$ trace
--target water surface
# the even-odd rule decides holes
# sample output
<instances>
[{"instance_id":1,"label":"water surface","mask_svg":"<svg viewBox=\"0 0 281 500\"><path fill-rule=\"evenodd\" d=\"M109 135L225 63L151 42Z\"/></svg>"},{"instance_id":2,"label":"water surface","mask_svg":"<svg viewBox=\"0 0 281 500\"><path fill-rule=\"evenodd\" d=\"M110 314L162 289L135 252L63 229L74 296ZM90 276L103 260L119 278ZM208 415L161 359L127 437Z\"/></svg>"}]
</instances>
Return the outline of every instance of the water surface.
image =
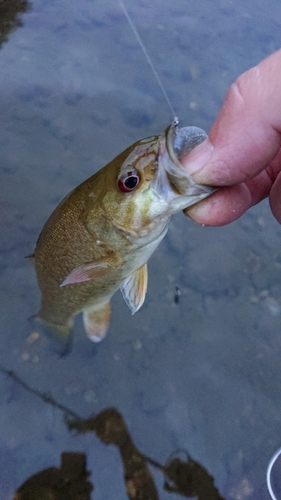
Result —
<instances>
[{"instance_id":1,"label":"water surface","mask_svg":"<svg viewBox=\"0 0 281 500\"><path fill-rule=\"evenodd\" d=\"M43 224L57 204L69 191L104 165L123 149L138 139L161 132L171 120L170 112L118 4L112 1L34 0L20 17L23 25L8 33L0 51L1 276L1 365L12 371L30 387L52 398L82 418L101 414L101 419L116 417L122 435L151 461L144 462L145 477L154 492L151 499L176 500L180 495L163 488L163 471L152 462L164 465L176 450L185 450L202 470L196 477L198 486L211 477L222 498L229 500L265 500L269 498L265 481L266 468L271 456L281 444L280 327L281 297L280 277L281 271L280 229L270 212L267 200L254 208L238 221L226 227L208 228L196 226L181 214L175 217L167 236L149 263L149 287L146 303L133 318L119 293L114 297L112 322L108 337L99 345L93 345L84 334L80 317L76 320L74 346L69 356L61 359L50 350L47 339L34 335L27 319L39 310L40 296L33 268L24 257L32 252ZM281 5L277 0L166 1L127 1L126 5L135 22L182 124L210 129L229 85L241 73L280 47ZM84 453L94 489L91 494L95 500L127 498L123 474L132 457L122 459L117 444L106 445L101 430L82 434L69 431L63 419L63 411L20 385L18 380L2 373L0 377L0 498L6 500L31 476L50 467L59 467L62 452ZM181 290L179 303L174 301L176 286ZM218 498L210 486L208 499Z\"/></svg>"}]
</instances>

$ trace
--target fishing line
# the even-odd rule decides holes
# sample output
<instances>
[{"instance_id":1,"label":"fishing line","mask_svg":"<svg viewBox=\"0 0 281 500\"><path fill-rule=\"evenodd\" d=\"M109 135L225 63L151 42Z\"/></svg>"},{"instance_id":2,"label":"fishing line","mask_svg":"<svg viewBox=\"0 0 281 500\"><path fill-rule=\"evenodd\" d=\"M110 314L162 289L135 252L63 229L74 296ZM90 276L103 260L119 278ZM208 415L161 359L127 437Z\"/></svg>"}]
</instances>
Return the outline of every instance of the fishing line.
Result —
<instances>
[{"instance_id":1,"label":"fishing line","mask_svg":"<svg viewBox=\"0 0 281 500\"><path fill-rule=\"evenodd\" d=\"M122 0L117 0L136 38L140 46L149 65L158 83L167 103L174 119L176 119L176 116L175 111L161 81L157 72L150 57L149 56L147 51L137 30L124 4Z\"/></svg>"},{"instance_id":2,"label":"fishing line","mask_svg":"<svg viewBox=\"0 0 281 500\"><path fill-rule=\"evenodd\" d=\"M279 448L273 456L270 461L268 465L266 476L267 486L269 492L272 499L273 500L278 500L275 495L272 488L271 481L271 475L272 469L276 461L281 454L281 448Z\"/></svg>"}]
</instances>

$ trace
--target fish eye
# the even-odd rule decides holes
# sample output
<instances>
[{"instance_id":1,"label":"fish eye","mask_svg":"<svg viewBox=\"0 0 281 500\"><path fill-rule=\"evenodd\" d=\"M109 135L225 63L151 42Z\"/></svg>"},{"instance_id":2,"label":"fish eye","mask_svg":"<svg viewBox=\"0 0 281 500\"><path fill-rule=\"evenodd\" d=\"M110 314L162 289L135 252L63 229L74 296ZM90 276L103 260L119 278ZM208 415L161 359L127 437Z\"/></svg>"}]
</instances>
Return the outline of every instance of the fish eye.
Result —
<instances>
[{"instance_id":1,"label":"fish eye","mask_svg":"<svg viewBox=\"0 0 281 500\"><path fill-rule=\"evenodd\" d=\"M120 191L125 192L130 192L134 190L138 185L140 181L140 177L138 172L136 169L132 169L127 172L120 175L118 179L118 187Z\"/></svg>"}]
</instances>

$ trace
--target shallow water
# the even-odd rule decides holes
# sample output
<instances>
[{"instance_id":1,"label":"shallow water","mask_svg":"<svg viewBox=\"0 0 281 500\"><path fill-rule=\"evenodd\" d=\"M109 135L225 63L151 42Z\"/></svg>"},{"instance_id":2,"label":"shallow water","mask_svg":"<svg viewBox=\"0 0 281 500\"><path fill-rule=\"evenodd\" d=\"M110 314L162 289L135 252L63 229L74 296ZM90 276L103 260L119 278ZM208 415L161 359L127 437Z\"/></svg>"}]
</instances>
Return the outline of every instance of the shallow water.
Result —
<instances>
[{"instance_id":1,"label":"shallow water","mask_svg":"<svg viewBox=\"0 0 281 500\"><path fill-rule=\"evenodd\" d=\"M58 202L75 186L91 175L134 141L162 131L171 120L169 110L118 4L112 1L35 0L22 18L23 26L10 33L0 52L1 273L1 366L15 374L0 372L0 499L11 499L16 489L36 473L59 465L62 452L79 452L85 454L95 500L127 498L123 475L139 452L144 453L138 499L179 499L178 493L165 491L162 466L178 449L185 450L197 464L192 470L194 490L181 491L187 497L262 500L269 499L266 487L266 468L271 456L281 444L280 328L281 296L280 278L281 268L280 227L271 215L267 201L254 208L238 221L226 227L208 228L196 226L180 214L175 217L168 234L150 261L148 295L142 310L132 317L120 294L114 296L112 324L108 336L100 345L93 345L84 334L80 318L76 320L74 346L68 357L60 358L50 350L47 339L32 334L28 318L39 310L40 296L33 267L23 258L32 252L42 226ZM182 125L195 125L209 130L230 84L240 73L280 47L281 5L277 0L162 1L129 1L125 3L152 58ZM65 407L84 419L94 415L92 430L84 434L68 430L64 421ZM117 436L106 439L98 427L100 421L110 429L118 424ZM181 290L179 303L174 301L176 286ZM123 450L124 439L131 444L130 453ZM201 491L204 482L207 490L205 497ZM97 416L111 407L116 410ZM145 491L147 484L151 489L150 497ZM216 493L211 477L221 496Z\"/></svg>"}]
</instances>

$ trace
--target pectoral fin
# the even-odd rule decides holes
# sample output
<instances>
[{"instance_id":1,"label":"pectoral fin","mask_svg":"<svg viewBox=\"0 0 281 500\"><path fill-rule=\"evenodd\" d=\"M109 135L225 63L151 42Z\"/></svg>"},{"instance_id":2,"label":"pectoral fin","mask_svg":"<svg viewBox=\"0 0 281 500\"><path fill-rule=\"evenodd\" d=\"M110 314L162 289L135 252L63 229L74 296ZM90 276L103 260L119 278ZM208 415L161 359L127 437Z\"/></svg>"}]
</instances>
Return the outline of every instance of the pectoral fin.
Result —
<instances>
[{"instance_id":1,"label":"pectoral fin","mask_svg":"<svg viewBox=\"0 0 281 500\"><path fill-rule=\"evenodd\" d=\"M97 306L85 309L83 312L83 320L85 329L89 338L94 342L100 342L104 337L106 335L109 323L111 310L110 301L98 307Z\"/></svg>"},{"instance_id":2,"label":"pectoral fin","mask_svg":"<svg viewBox=\"0 0 281 500\"><path fill-rule=\"evenodd\" d=\"M120 288L124 299L127 304L131 310L133 315L141 307L145 299L147 288L148 275L147 268L147 264L145 264L138 269L127 278L122 284Z\"/></svg>"},{"instance_id":3,"label":"pectoral fin","mask_svg":"<svg viewBox=\"0 0 281 500\"><path fill-rule=\"evenodd\" d=\"M60 285L62 287L66 285L71 284L88 281L97 278L104 276L108 271L111 268L118 266L119 262L117 257L115 255L111 255L94 261L83 264L74 269L66 278Z\"/></svg>"}]
</instances>

